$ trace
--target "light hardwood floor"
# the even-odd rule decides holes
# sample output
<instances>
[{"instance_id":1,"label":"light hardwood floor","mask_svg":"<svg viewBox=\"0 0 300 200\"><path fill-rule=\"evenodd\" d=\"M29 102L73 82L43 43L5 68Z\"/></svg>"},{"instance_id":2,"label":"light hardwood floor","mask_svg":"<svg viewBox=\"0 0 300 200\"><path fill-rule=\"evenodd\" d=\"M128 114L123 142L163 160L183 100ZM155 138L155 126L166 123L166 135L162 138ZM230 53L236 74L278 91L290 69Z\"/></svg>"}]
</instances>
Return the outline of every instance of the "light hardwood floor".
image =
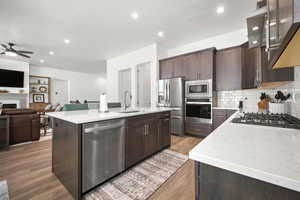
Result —
<instances>
[{"instance_id":1,"label":"light hardwood floor","mask_svg":"<svg viewBox=\"0 0 300 200\"><path fill-rule=\"evenodd\" d=\"M72 199L70 195L51 172L51 140L11 148L9 151L4 151L0 152L0 180L7 180L9 189L10 199L13 200L25 200L29 199L36 200L63 200ZM189 160L165 183L148 199L153 200L195 200L194 183L194 161ZM181 153L186 154L196 145L201 141L201 139L192 137L178 137L172 136L172 140L171 149Z\"/></svg>"}]
</instances>

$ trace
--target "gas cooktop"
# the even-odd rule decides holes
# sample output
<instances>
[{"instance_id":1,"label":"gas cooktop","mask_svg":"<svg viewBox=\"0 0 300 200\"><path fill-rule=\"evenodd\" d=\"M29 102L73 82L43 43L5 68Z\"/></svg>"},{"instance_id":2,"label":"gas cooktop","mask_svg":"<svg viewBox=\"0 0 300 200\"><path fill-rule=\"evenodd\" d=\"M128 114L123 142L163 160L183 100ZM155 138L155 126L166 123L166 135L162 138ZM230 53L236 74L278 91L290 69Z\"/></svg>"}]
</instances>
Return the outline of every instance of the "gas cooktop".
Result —
<instances>
[{"instance_id":1,"label":"gas cooktop","mask_svg":"<svg viewBox=\"0 0 300 200\"><path fill-rule=\"evenodd\" d=\"M297 118L287 114L273 114L255 113L242 113L240 117L234 118L231 123L238 123L243 124L258 125L267 126L285 128L300 129L300 119Z\"/></svg>"}]
</instances>

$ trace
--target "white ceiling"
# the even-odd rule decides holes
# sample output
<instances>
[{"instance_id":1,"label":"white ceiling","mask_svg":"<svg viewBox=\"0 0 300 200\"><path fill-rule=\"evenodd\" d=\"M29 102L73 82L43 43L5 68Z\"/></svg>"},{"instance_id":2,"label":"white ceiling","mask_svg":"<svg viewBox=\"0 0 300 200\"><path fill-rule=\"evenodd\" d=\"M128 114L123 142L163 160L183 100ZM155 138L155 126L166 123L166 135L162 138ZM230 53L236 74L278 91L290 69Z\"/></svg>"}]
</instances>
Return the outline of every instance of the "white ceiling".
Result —
<instances>
[{"instance_id":1,"label":"white ceiling","mask_svg":"<svg viewBox=\"0 0 300 200\"><path fill-rule=\"evenodd\" d=\"M12 41L17 43L20 49L33 50L35 53L29 61L34 65L45 66L92 73L98 73L105 72L105 60L145 46L156 42L166 49L187 43L246 27L245 17L256 8L256 0L139 0L25 0L1 0L0 5L0 42ZM218 5L224 5L225 13L219 17L215 12ZM141 16L137 21L133 20L129 15L135 11ZM165 33L165 38L159 38L156 33L162 29ZM67 45L62 41L66 38L70 39L71 43ZM48 51L54 51L56 55L50 56ZM41 64L39 59L44 59L45 63Z\"/></svg>"}]
</instances>

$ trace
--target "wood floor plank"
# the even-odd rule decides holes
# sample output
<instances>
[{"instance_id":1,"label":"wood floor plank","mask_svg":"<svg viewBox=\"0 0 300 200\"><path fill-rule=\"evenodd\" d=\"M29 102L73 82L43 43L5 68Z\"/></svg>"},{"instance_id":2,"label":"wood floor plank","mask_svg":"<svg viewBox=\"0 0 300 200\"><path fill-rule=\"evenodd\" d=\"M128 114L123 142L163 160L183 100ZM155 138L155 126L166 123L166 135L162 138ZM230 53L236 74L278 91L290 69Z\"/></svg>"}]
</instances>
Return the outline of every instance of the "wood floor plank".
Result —
<instances>
[{"instance_id":1,"label":"wood floor plank","mask_svg":"<svg viewBox=\"0 0 300 200\"><path fill-rule=\"evenodd\" d=\"M51 171L52 155L52 142L50 139L49 141L37 142L20 146L13 147L8 151L0 151L0 180L7 180L9 189L10 199L13 200L25 200L29 199L34 200L72 200L71 196ZM166 200L170 199L175 200L183 200L194 199L194 161L189 160L165 183L148 199L153 200ZM181 153L186 154L197 144L201 141L201 139L192 137L180 137L172 136L171 141L171 149Z\"/></svg>"}]
</instances>

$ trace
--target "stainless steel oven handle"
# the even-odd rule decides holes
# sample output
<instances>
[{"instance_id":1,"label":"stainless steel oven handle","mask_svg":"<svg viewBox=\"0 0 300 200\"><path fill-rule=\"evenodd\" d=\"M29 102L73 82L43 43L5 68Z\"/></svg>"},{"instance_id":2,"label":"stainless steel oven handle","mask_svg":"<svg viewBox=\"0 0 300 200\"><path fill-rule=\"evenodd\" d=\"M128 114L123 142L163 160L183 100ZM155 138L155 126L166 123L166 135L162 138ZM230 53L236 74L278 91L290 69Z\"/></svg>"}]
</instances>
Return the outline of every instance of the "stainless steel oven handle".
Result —
<instances>
[{"instance_id":1,"label":"stainless steel oven handle","mask_svg":"<svg viewBox=\"0 0 300 200\"><path fill-rule=\"evenodd\" d=\"M115 125L109 125L98 127L86 128L84 129L84 133L87 134L96 132L103 131L107 130L120 128L124 126L124 123L119 123Z\"/></svg>"},{"instance_id":2,"label":"stainless steel oven handle","mask_svg":"<svg viewBox=\"0 0 300 200\"><path fill-rule=\"evenodd\" d=\"M191 104L199 105L203 105L207 104L212 105L212 102L186 102L186 104L193 105Z\"/></svg>"}]
</instances>

